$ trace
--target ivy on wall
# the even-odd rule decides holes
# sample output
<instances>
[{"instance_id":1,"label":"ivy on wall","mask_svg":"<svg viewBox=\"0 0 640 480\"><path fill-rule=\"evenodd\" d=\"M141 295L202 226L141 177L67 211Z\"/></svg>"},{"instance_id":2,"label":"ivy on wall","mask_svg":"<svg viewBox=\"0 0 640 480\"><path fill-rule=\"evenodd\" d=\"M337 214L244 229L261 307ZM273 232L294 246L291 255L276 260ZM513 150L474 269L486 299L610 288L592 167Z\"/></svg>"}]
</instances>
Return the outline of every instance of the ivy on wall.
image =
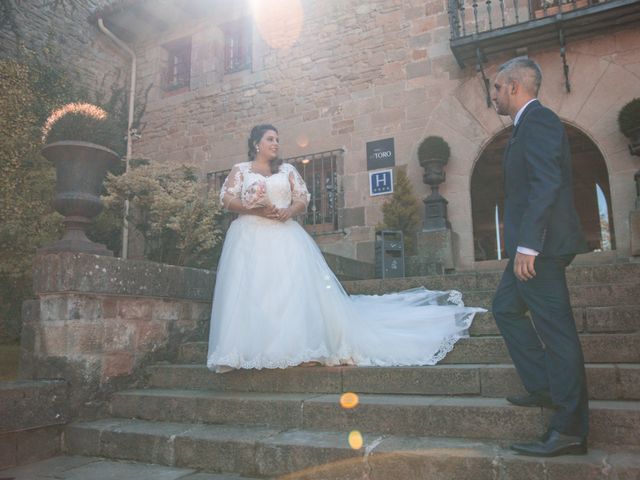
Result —
<instances>
[{"instance_id":1,"label":"ivy on wall","mask_svg":"<svg viewBox=\"0 0 640 480\"><path fill-rule=\"evenodd\" d=\"M55 183L55 173L52 165L40 155L40 126L46 111L60 100L60 94L64 89L64 78L54 76L39 64L25 65L12 60L0 60L0 69L0 128L0 219L0 320L0 341L12 340L18 337L20 311L22 300L30 295L31 276L30 271L35 251L41 246L57 238L61 229L60 216L52 211L50 204ZM41 89L42 84L48 84L50 89Z\"/></svg>"},{"instance_id":2,"label":"ivy on wall","mask_svg":"<svg viewBox=\"0 0 640 480\"><path fill-rule=\"evenodd\" d=\"M82 100L103 104L115 121L113 132L116 150L124 154L128 113L127 90L122 86L119 77L104 80L94 94L78 86L74 73L60 66L66 64L55 49L48 47L37 56L25 50L19 59L0 59L0 130L0 233L0 343L16 341L19 337L22 300L31 297L31 267L38 248L59 238L62 232L61 217L51 207L55 184L55 171L52 165L39 154L42 144L42 126L51 111L69 102ZM119 252L123 216L110 211L100 215L87 233L95 241L106 244L112 250ZM141 95L135 117L138 127L145 108L149 86ZM114 174L123 173L122 163L113 169ZM109 88L105 88L106 81L111 79Z\"/></svg>"}]
</instances>

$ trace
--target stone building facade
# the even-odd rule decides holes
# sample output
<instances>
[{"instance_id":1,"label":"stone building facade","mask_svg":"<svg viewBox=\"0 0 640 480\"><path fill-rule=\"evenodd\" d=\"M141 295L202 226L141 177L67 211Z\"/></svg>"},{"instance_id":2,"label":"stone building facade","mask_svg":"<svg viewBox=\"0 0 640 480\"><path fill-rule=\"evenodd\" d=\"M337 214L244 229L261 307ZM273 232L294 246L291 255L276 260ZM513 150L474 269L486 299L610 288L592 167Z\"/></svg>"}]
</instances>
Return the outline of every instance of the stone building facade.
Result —
<instances>
[{"instance_id":1,"label":"stone building facade","mask_svg":"<svg viewBox=\"0 0 640 480\"><path fill-rule=\"evenodd\" d=\"M2 11L5 16L0 23L0 58L24 59L35 58L41 61L51 60L58 61L64 60L64 67L68 69L73 83L93 91L101 87L107 89L114 83L121 84L128 80L129 64L111 41L105 41L96 24L88 21L89 16L98 9L106 7L110 0L65 0L57 2L21 1L7 0Z\"/></svg>"},{"instance_id":2,"label":"stone building facade","mask_svg":"<svg viewBox=\"0 0 640 480\"><path fill-rule=\"evenodd\" d=\"M279 126L282 156L292 160L300 170L318 169L304 178L317 183L318 207L336 215L313 217L309 225L323 251L368 262L373 262L375 232L382 219L381 206L388 196L370 196L367 143L393 138L396 166L406 166L415 194L423 199L429 192L416 157L419 144L428 135L439 135L449 143L452 152L440 192L448 201L448 219L451 225L455 268L481 268L486 260L500 259L499 219L501 182L499 165L511 120L499 117L488 104L484 78L490 81L500 63L516 55L526 54L537 61L545 72L540 101L555 110L567 126L574 151L577 202L593 249L608 258L629 256L629 212L633 210L636 195L633 176L638 166L617 126L617 114L623 105L640 94L640 30L635 23L603 29L589 28L567 37L566 44L537 42L534 34L525 46L506 47L489 54L479 51L484 58L478 69L475 61L457 62L452 50L453 16L447 0L287 0L256 2L177 0L170 2L120 2L99 12L106 25L133 47L138 57L138 81L143 88L151 84L141 138L134 144L134 155L170 165L194 164L207 173L214 189L232 164L246 160L247 134L253 125L266 122ZM509 23L516 14L505 2L495 2L493 16L500 15L499 4ZM464 29L474 29L473 9L469 1ZM487 28L487 18L480 17L481 28Z\"/></svg>"}]
</instances>

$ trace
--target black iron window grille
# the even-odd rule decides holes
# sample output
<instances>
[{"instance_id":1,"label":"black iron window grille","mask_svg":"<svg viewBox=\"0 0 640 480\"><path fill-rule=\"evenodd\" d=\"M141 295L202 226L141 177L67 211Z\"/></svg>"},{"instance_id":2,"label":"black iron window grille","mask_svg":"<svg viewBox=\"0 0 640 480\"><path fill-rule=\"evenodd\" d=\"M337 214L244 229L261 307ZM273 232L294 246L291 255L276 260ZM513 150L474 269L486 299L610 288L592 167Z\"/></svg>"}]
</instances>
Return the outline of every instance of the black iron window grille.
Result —
<instances>
[{"instance_id":1,"label":"black iron window grille","mask_svg":"<svg viewBox=\"0 0 640 480\"><path fill-rule=\"evenodd\" d=\"M338 166L344 152L342 149L334 150L289 158L284 161L294 165L305 181L311 197L306 213L301 218L301 223L310 234L318 234L334 232L338 231L338 215L341 199L341 193L338 182Z\"/></svg>"}]
</instances>

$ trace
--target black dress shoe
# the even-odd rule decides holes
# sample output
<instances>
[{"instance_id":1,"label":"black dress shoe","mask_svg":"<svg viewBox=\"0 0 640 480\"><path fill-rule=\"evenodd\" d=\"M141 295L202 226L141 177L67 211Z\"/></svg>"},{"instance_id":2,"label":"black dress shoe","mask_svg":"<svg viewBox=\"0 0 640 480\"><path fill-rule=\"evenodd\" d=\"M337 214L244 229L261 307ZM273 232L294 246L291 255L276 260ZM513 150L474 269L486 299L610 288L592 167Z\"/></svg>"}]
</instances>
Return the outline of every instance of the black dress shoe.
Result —
<instances>
[{"instance_id":1,"label":"black dress shoe","mask_svg":"<svg viewBox=\"0 0 640 480\"><path fill-rule=\"evenodd\" d=\"M532 456L551 457L562 455L582 455L587 454L588 450L586 440L584 437L566 435L554 430L549 430L543 437L543 439L537 442L527 443L516 443L511 445L511 449L522 455Z\"/></svg>"},{"instance_id":2,"label":"black dress shoe","mask_svg":"<svg viewBox=\"0 0 640 480\"><path fill-rule=\"evenodd\" d=\"M547 393L532 393L534 394L517 395L506 397L506 400L510 403L514 405L520 406L531 407L535 406L537 407L554 408L550 395Z\"/></svg>"}]
</instances>

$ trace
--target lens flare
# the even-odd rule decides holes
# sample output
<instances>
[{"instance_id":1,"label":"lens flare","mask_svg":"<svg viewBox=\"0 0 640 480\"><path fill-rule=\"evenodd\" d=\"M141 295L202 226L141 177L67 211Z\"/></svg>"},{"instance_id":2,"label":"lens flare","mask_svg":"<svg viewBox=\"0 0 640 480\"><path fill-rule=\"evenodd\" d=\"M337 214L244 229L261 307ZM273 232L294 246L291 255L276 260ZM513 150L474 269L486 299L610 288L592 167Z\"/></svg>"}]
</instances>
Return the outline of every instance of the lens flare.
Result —
<instances>
[{"instance_id":1,"label":"lens flare","mask_svg":"<svg viewBox=\"0 0 640 480\"><path fill-rule=\"evenodd\" d=\"M309 144L309 138L304 134L299 134L296 139L296 141L297 145L301 148L306 148Z\"/></svg>"},{"instance_id":2,"label":"lens flare","mask_svg":"<svg viewBox=\"0 0 640 480\"><path fill-rule=\"evenodd\" d=\"M348 442L351 448L355 450L359 450L363 445L363 439L362 435L359 431L355 430L349 433L348 438Z\"/></svg>"},{"instance_id":3,"label":"lens flare","mask_svg":"<svg viewBox=\"0 0 640 480\"><path fill-rule=\"evenodd\" d=\"M347 392L342 394L340 398L340 404L342 408L349 409L355 408L359 402L359 398L357 394L352 392Z\"/></svg>"},{"instance_id":4,"label":"lens flare","mask_svg":"<svg viewBox=\"0 0 640 480\"><path fill-rule=\"evenodd\" d=\"M304 13L300 0L251 0L251 7L258 31L266 43L273 48L280 49L290 48L298 39L302 29L304 21Z\"/></svg>"}]
</instances>

